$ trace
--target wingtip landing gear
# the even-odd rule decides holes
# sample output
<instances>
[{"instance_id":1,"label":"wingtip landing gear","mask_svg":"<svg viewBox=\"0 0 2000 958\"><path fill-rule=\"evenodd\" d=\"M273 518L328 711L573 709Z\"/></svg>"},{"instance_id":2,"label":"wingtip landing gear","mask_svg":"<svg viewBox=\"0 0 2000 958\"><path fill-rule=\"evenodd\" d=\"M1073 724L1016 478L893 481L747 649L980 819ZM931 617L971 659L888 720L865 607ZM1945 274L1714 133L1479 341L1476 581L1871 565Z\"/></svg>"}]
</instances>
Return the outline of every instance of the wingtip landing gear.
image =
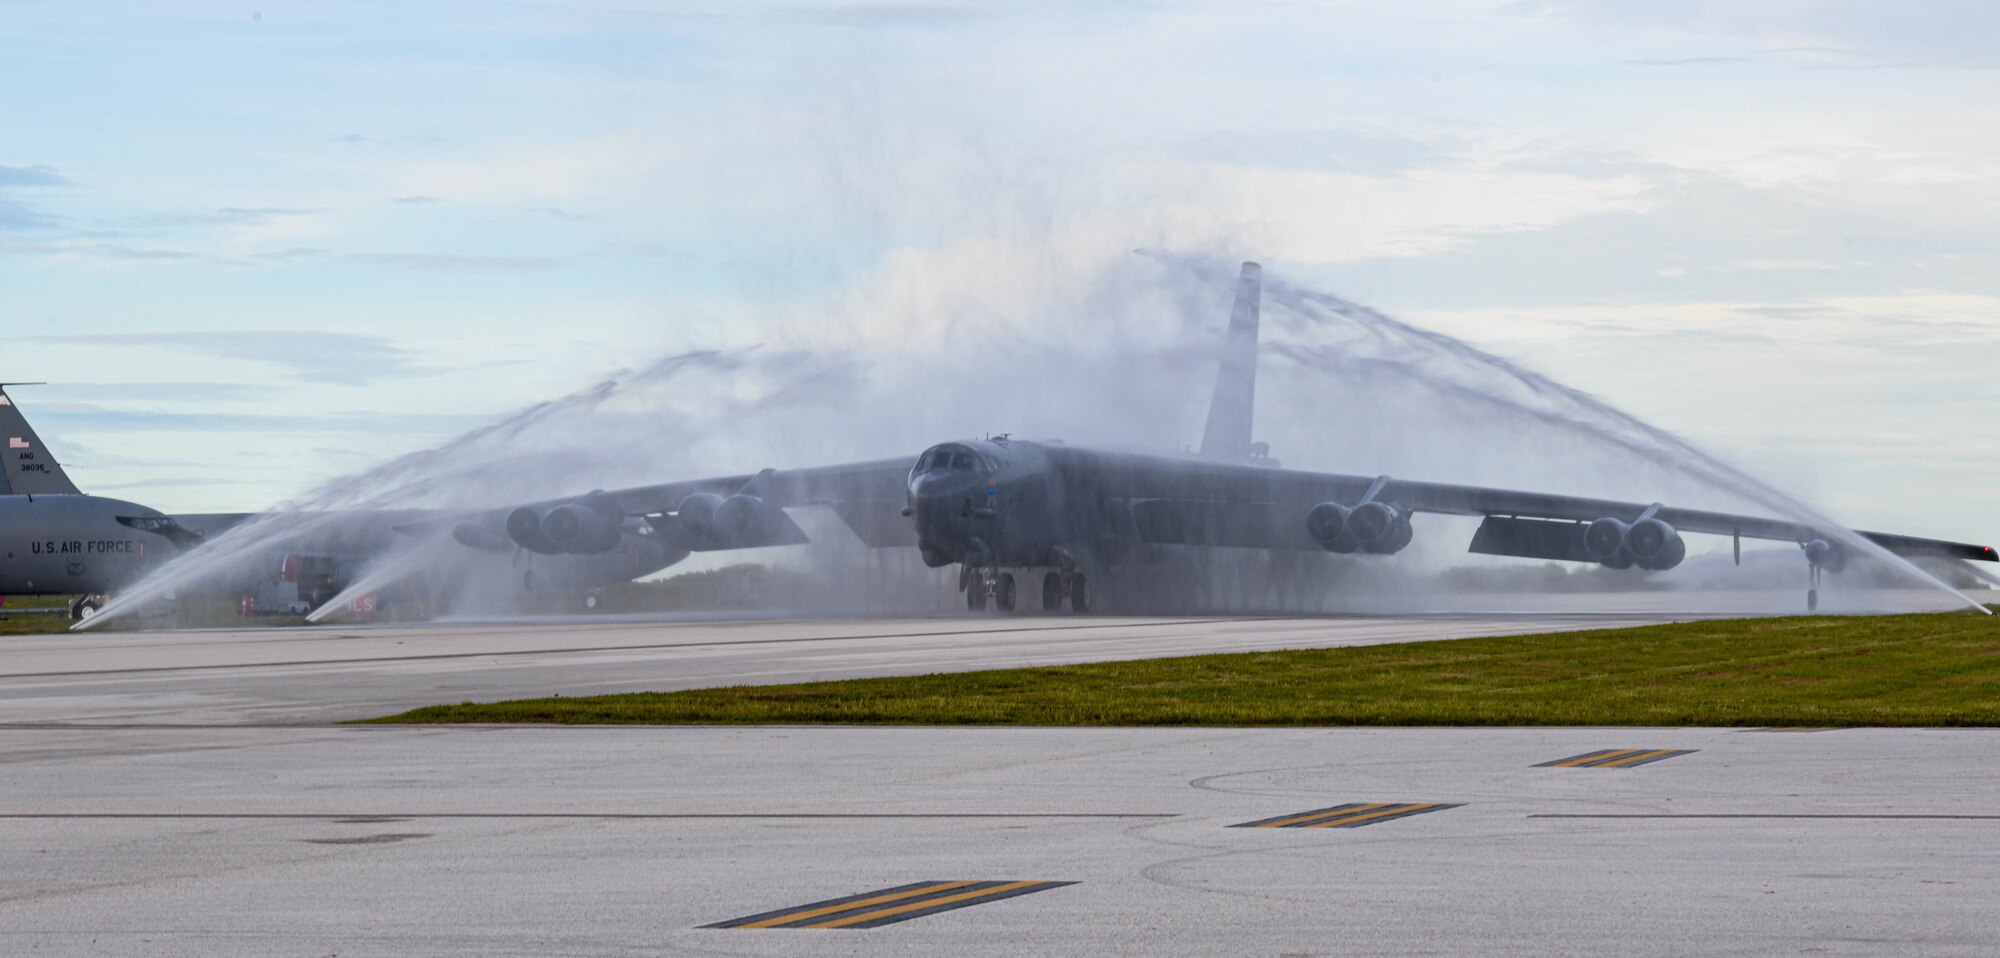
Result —
<instances>
[{"instance_id":1,"label":"wingtip landing gear","mask_svg":"<svg viewBox=\"0 0 2000 958\"><path fill-rule=\"evenodd\" d=\"M1829 571L1837 573L1845 567L1845 554L1822 539L1814 539L1800 545L1808 562L1809 572L1807 603L1807 612L1817 612L1823 573Z\"/></svg>"}]
</instances>

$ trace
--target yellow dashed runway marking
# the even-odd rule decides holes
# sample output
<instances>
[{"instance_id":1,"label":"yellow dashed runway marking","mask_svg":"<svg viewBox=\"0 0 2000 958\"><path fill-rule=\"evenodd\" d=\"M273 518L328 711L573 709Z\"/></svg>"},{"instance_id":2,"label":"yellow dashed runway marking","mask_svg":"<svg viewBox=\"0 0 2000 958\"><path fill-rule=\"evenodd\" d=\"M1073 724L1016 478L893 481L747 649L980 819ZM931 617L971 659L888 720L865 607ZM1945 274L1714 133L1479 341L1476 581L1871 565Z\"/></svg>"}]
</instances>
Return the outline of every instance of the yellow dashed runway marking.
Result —
<instances>
[{"instance_id":1,"label":"yellow dashed runway marking","mask_svg":"<svg viewBox=\"0 0 2000 958\"><path fill-rule=\"evenodd\" d=\"M1052 881L933 881L921 882L793 907L704 926L710 928L870 928L968 906L1017 896L1075 883Z\"/></svg>"},{"instance_id":2,"label":"yellow dashed runway marking","mask_svg":"<svg viewBox=\"0 0 2000 958\"><path fill-rule=\"evenodd\" d=\"M1629 768L1691 753L1699 750L1653 749L1608 749L1538 764L1532 767L1550 767Z\"/></svg>"},{"instance_id":3,"label":"yellow dashed runway marking","mask_svg":"<svg viewBox=\"0 0 2000 958\"><path fill-rule=\"evenodd\" d=\"M1458 807L1456 803L1350 803L1337 806L1238 824L1229 827L1260 828L1348 828L1365 826L1419 814Z\"/></svg>"}]
</instances>

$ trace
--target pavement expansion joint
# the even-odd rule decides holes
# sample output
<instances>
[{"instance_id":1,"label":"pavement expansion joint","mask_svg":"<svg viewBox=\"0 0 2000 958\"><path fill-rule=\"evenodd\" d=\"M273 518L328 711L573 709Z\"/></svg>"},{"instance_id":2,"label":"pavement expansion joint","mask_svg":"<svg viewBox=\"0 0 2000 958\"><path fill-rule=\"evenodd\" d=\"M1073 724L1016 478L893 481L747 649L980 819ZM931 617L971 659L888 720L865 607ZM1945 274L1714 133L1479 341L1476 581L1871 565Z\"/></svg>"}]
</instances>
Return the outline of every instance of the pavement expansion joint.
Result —
<instances>
[{"instance_id":1,"label":"pavement expansion joint","mask_svg":"<svg viewBox=\"0 0 2000 958\"><path fill-rule=\"evenodd\" d=\"M1536 764L1531 767L1586 768L1629 768L1699 751L1690 749L1648 749L1628 748L1624 749L1607 749Z\"/></svg>"},{"instance_id":2,"label":"pavement expansion joint","mask_svg":"<svg viewBox=\"0 0 2000 958\"><path fill-rule=\"evenodd\" d=\"M1228 827L1253 828L1348 828L1361 827L1426 813L1462 806L1452 803L1349 803L1341 805L1233 825Z\"/></svg>"},{"instance_id":3,"label":"pavement expansion joint","mask_svg":"<svg viewBox=\"0 0 2000 958\"><path fill-rule=\"evenodd\" d=\"M982 881L960 880L919 882L742 917L701 927L724 929L807 928L870 928L1072 884L1064 881Z\"/></svg>"}]
</instances>

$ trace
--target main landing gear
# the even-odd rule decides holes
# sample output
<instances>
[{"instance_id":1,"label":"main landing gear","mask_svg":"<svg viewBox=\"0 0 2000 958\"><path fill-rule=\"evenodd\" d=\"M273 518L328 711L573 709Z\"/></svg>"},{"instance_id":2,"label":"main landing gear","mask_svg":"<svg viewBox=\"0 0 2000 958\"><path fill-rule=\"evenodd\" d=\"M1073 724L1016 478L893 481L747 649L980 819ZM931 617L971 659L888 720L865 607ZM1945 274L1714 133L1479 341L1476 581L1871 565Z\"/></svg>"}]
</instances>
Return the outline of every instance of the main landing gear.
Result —
<instances>
[{"instance_id":1,"label":"main landing gear","mask_svg":"<svg viewBox=\"0 0 2000 958\"><path fill-rule=\"evenodd\" d=\"M108 600L106 596L100 595L82 595L73 600L70 605L70 618L74 621L83 621L93 617L101 610Z\"/></svg>"},{"instance_id":2,"label":"main landing gear","mask_svg":"<svg viewBox=\"0 0 2000 958\"><path fill-rule=\"evenodd\" d=\"M1089 595L1086 577L1082 573L1073 571L1066 572L1050 571L1043 578L1042 600L1044 612L1061 612L1065 598L1069 600L1072 611L1079 614L1089 612Z\"/></svg>"},{"instance_id":3,"label":"main landing gear","mask_svg":"<svg viewBox=\"0 0 2000 958\"><path fill-rule=\"evenodd\" d=\"M965 593L967 610L974 612L984 612L990 603L997 613L1010 613L1018 609L1020 586L1015 574L990 568L980 569L966 567L961 575L961 588ZM1088 586L1084 575L1078 571L1049 571L1042 577L1041 610L1050 613L1061 612L1066 600L1072 612L1079 613L1089 612L1090 604Z\"/></svg>"}]
</instances>

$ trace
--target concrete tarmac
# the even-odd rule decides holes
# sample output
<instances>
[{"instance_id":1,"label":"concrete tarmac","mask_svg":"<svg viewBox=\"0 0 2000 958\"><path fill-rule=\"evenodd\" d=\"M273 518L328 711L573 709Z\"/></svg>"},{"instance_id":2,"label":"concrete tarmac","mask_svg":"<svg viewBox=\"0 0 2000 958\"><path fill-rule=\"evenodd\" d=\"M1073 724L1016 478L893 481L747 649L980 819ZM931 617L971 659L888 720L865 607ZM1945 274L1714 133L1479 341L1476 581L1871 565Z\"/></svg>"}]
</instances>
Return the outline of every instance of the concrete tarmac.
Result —
<instances>
[{"instance_id":1,"label":"concrete tarmac","mask_svg":"<svg viewBox=\"0 0 2000 958\"><path fill-rule=\"evenodd\" d=\"M1353 645L1626 626L1671 621L1665 613L1513 613L1386 617L1141 619L1051 616L729 621L641 618L614 620L585 618L523 623L133 633L93 631L10 637L0 645L0 724L31 722L234 724L320 723L381 715L429 704L562 694L575 695L1013 667L1204 653Z\"/></svg>"},{"instance_id":2,"label":"concrete tarmac","mask_svg":"<svg viewBox=\"0 0 2000 958\"><path fill-rule=\"evenodd\" d=\"M1471 729L1183 729L359 727L325 723L432 701L798 678L1628 624L1628 616L1576 616L1564 621L1493 616L1373 620L923 620L907 622L629 623L48 637L0 642L0 953L66 955L1145 954L1149 955L1994 954L2000 940L2000 735L1985 730ZM873 928L708 928L704 926L923 882L1074 882L1003 900L947 890L917 901L969 900ZM1353 803L1373 806L1353 828L1234 828ZM905 909L892 901L806 910L808 923ZM1605 750L1652 763L1606 768L1545 766ZM1436 806L1400 818L1387 803Z\"/></svg>"}]
</instances>

